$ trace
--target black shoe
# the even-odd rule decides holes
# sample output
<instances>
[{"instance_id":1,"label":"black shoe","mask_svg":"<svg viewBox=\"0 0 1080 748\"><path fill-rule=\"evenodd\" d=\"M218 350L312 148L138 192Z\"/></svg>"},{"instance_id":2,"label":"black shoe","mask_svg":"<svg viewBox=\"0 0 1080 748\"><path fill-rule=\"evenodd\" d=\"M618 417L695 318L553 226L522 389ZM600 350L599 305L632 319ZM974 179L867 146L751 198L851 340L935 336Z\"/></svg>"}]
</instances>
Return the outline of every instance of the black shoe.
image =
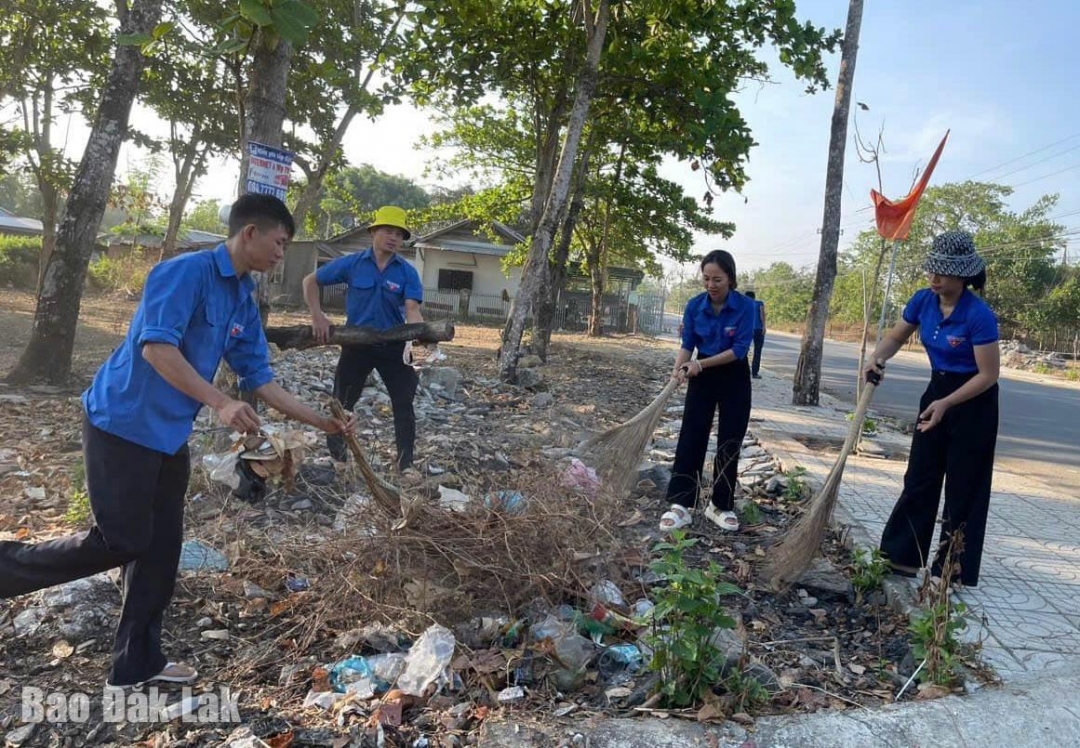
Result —
<instances>
[{"instance_id":1,"label":"black shoe","mask_svg":"<svg viewBox=\"0 0 1080 748\"><path fill-rule=\"evenodd\" d=\"M760 379L762 378L760 374L752 374L752 378L755 379Z\"/></svg>"}]
</instances>

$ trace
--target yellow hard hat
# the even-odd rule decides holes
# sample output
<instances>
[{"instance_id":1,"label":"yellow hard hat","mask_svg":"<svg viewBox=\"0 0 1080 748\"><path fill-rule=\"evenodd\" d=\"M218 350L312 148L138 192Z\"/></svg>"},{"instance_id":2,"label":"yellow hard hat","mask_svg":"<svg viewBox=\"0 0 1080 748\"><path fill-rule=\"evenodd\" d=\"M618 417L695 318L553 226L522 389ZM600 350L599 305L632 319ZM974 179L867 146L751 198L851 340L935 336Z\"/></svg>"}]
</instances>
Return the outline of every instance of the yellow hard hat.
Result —
<instances>
[{"instance_id":1,"label":"yellow hard hat","mask_svg":"<svg viewBox=\"0 0 1080 748\"><path fill-rule=\"evenodd\" d=\"M373 222L369 225L369 231L373 230L381 226L386 226L400 228L405 232L405 240L411 239L411 231L407 228L406 213L402 208L395 206L383 206L376 211Z\"/></svg>"}]
</instances>

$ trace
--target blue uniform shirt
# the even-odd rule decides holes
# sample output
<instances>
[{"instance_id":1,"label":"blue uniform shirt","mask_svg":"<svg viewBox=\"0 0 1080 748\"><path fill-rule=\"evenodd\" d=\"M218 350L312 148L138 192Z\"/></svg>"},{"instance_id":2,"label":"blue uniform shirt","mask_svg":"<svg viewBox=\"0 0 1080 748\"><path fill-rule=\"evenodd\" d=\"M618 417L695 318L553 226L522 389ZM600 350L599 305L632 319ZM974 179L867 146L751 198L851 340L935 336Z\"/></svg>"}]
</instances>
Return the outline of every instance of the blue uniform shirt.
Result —
<instances>
[{"instance_id":1,"label":"blue uniform shirt","mask_svg":"<svg viewBox=\"0 0 1080 748\"><path fill-rule=\"evenodd\" d=\"M997 318L986 302L966 287L948 319L943 319L937 296L931 289L922 289L913 296L903 311L903 319L910 324L920 326L920 337L934 370L956 373L977 373L978 369L974 353L974 346L995 343L999 338Z\"/></svg>"},{"instance_id":2,"label":"blue uniform shirt","mask_svg":"<svg viewBox=\"0 0 1080 748\"><path fill-rule=\"evenodd\" d=\"M753 341L754 317L758 312L758 308L753 300L731 289L719 314L714 314L707 291L689 300L684 311L682 341L682 348L688 351L698 350L698 358L713 356L729 349L733 350L737 359L745 359L749 348Z\"/></svg>"},{"instance_id":3,"label":"blue uniform shirt","mask_svg":"<svg viewBox=\"0 0 1080 748\"><path fill-rule=\"evenodd\" d=\"M163 343L176 346L201 377L211 383L223 356L239 377L242 389L254 389L273 380L267 343L252 292L256 284L249 276L237 277L225 244L215 249L184 254L155 266L148 275L141 301L123 342L99 369L90 387L81 396L89 421L98 428L132 442L168 454L175 454L186 442L202 403L185 395L164 380L140 354L145 343Z\"/></svg>"},{"instance_id":4,"label":"blue uniform shirt","mask_svg":"<svg viewBox=\"0 0 1080 748\"><path fill-rule=\"evenodd\" d=\"M405 300L410 299L422 303L423 291L419 276L415 268L397 254L393 255L383 271L377 268L373 250L369 249L338 258L322 266L316 273L316 281L320 286L347 283L346 302L347 324L355 326L370 326L384 330L405 323Z\"/></svg>"},{"instance_id":5,"label":"blue uniform shirt","mask_svg":"<svg viewBox=\"0 0 1080 748\"><path fill-rule=\"evenodd\" d=\"M764 324L762 318L762 314L764 307L764 302L760 300L755 300L754 325L754 332L764 330Z\"/></svg>"}]
</instances>

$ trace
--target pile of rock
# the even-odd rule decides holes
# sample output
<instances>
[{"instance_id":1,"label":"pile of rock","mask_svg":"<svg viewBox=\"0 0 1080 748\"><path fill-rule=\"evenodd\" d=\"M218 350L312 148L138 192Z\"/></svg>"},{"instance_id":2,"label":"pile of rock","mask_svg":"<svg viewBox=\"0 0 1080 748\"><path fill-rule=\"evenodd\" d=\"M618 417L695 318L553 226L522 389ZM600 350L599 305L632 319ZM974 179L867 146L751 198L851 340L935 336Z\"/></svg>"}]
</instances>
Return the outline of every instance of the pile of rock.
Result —
<instances>
[{"instance_id":1,"label":"pile of rock","mask_svg":"<svg viewBox=\"0 0 1080 748\"><path fill-rule=\"evenodd\" d=\"M1002 364L1007 367L1025 370L1036 370L1042 368L1046 368L1058 370L1063 370L1067 368L1067 361L1062 355L1056 352L1047 353L1034 351L1019 341L1002 341L1000 345Z\"/></svg>"}]
</instances>

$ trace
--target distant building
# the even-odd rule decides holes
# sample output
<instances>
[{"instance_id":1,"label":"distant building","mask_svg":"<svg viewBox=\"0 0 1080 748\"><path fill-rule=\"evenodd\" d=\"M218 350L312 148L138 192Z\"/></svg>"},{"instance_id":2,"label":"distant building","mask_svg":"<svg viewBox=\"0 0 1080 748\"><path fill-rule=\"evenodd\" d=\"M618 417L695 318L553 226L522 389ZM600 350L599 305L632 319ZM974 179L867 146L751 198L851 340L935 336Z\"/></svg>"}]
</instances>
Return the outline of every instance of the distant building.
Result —
<instances>
[{"instance_id":1,"label":"distant building","mask_svg":"<svg viewBox=\"0 0 1080 748\"><path fill-rule=\"evenodd\" d=\"M18 235L41 236L44 231L42 221L35 219L15 216L12 212L0 207L0 235Z\"/></svg>"}]
</instances>

